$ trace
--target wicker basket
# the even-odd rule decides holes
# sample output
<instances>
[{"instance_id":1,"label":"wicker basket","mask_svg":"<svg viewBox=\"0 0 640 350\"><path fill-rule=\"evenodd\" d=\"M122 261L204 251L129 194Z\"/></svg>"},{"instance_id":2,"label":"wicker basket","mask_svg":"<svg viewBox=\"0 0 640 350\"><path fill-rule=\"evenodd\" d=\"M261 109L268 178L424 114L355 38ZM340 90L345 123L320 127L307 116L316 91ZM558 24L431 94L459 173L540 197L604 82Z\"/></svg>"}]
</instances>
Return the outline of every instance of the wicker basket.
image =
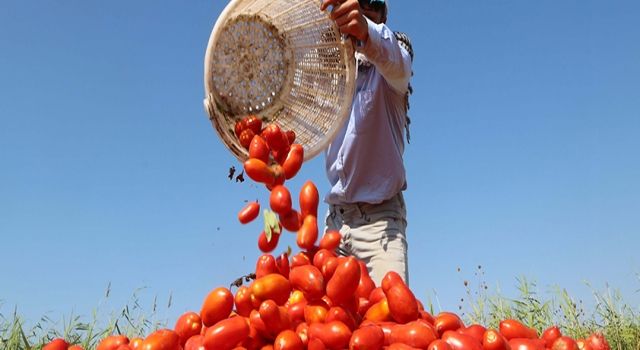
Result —
<instances>
[{"instance_id":1,"label":"wicker basket","mask_svg":"<svg viewBox=\"0 0 640 350\"><path fill-rule=\"evenodd\" d=\"M256 115L266 123L276 122L282 129L296 131L296 141L305 148L305 160L311 159L326 148L349 115L355 86L355 64L353 47L350 40L345 40L326 12L320 11L319 0L232 0L218 18L210 37L205 58L205 106L213 126L227 148L240 160L245 160L248 155L235 136L234 129L236 121L248 115Z\"/></svg>"}]
</instances>

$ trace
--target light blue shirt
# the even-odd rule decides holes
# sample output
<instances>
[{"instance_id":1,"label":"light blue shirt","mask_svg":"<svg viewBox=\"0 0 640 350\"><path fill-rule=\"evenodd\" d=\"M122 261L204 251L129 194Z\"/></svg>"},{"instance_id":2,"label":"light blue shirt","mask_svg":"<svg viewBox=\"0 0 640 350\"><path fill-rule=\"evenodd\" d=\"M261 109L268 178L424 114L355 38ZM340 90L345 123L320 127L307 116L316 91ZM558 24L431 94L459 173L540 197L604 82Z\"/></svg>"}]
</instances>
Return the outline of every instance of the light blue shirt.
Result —
<instances>
[{"instance_id":1,"label":"light blue shirt","mask_svg":"<svg viewBox=\"0 0 640 350\"><path fill-rule=\"evenodd\" d=\"M371 63L369 67L360 68L357 74L355 93L350 116L326 151L326 171L331 187L324 200L330 204L344 204L362 202L376 204L391 198L406 188L405 168L403 163L404 141L404 134L406 119L406 95L411 74L411 58L408 52L397 42L393 33L386 25L368 21L369 38L365 44L357 49Z\"/></svg>"}]
</instances>

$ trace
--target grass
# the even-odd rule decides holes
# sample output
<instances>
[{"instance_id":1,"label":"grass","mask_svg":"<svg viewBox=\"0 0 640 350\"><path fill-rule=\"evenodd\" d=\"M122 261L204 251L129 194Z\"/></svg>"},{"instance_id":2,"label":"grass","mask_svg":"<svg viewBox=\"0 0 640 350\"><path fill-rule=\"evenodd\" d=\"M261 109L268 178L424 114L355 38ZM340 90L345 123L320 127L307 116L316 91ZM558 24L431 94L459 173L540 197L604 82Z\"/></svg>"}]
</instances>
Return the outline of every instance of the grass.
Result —
<instances>
[{"instance_id":1,"label":"grass","mask_svg":"<svg viewBox=\"0 0 640 350\"><path fill-rule=\"evenodd\" d=\"M467 324L476 323L497 329L500 321L509 318L517 319L537 329L540 333L551 325L558 325L564 334L577 339L585 337L595 331L604 332L613 350L640 350L640 310L627 305L620 293L610 288L603 292L593 292L595 303L591 310L585 310L581 301L574 300L564 289L557 287L546 298L540 294L536 282L523 278L517 278L518 295L512 298L501 294L499 288L493 292L482 278L484 274L480 266L476 272L478 283L473 286L465 280L465 295L459 306L459 313ZM21 350L39 350L43 344L56 337L63 337L71 343L82 345L85 350L93 350L100 339L111 334L123 334L130 337L143 336L156 329L168 327L169 321L159 319L157 297L148 309L142 307L137 289L128 304L106 316L102 314L99 307L94 311L89 319L72 314L57 322L45 316L28 328L16 309L6 315L0 313L0 349ZM106 289L105 300L109 298L110 288ZM434 312L433 303L427 303L428 307ZM171 306L170 296L167 308Z\"/></svg>"}]
</instances>

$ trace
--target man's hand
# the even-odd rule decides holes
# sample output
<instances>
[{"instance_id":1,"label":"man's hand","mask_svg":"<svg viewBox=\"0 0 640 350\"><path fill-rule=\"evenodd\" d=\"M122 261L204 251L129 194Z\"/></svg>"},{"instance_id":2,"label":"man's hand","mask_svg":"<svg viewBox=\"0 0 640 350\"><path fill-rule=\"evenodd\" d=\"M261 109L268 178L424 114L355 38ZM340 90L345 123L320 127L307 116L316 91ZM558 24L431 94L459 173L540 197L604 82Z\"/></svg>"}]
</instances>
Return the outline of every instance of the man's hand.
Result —
<instances>
[{"instance_id":1,"label":"man's hand","mask_svg":"<svg viewBox=\"0 0 640 350\"><path fill-rule=\"evenodd\" d=\"M366 42L368 38L368 26L367 21L360 8L358 0L322 0L321 9L322 11L326 10L329 6L333 6L331 13L331 18L335 21L339 28L341 33L349 35L358 40Z\"/></svg>"}]
</instances>

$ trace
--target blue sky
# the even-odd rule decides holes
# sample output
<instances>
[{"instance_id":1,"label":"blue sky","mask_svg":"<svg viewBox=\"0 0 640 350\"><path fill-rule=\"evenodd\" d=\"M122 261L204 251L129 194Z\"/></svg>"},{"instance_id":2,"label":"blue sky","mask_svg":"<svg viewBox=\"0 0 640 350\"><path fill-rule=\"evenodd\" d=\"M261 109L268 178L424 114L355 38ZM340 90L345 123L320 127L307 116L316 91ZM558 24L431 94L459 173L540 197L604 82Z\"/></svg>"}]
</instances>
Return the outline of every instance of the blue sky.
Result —
<instances>
[{"instance_id":1,"label":"blue sky","mask_svg":"<svg viewBox=\"0 0 640 350\"><path fill-rule=\"evenodd\" d=\"M228 166L239 165L220 143L203 110L203 58L210 31L225 1L12 1L0 3L0 217L0 310L6 312L15 306L31 322L46 314L55 319L70 314L90 315L111 282L111 307L115 310L129 300L136 288L144 287L148 306L155 295L162 304L172 295L172 306L161 315L173 322L183 311L199 309L206 292L252 270L257 256L258 223L242 227L235 219L245 200L266 199L266 191L254 185L232 183L226 178ZM409 186L406 197L408 207L411 287L421 299L436 298L442 309L455 310L465 293L463 280L477 281L473 271L482 264L485 282L513 297L518 275L537 281L542 294L558 284L588 304L592 299L586 280L598 291L609 285L619 289L632 306L640 305L640 257L640 80L640 4L635 1L392 1L388 25L411 35L415 53L412 106L412 142L405 155ZM327 190L322 155L307 163L290 187L295 192L306 179L314 180L323 192ZM295 245L291 235L281 245Z\"/></svg>"}]
</instances>

